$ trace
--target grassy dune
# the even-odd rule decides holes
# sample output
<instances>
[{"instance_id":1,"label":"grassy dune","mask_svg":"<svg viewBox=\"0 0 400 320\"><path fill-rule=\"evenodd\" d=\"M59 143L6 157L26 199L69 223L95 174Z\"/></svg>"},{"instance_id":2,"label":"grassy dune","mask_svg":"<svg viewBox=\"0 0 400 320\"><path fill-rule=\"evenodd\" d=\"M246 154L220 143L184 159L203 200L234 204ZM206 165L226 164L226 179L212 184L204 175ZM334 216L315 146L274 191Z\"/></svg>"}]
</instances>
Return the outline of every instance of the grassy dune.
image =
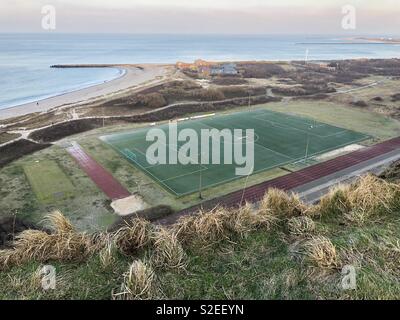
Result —
<instances>
[{"instance_id":1,"label":"grassy dune","mask_svg":"<svg viewBox=\"0 0 400 320\"><path fill-rule=\"evenodd\" d=\"M48 217L47 225L53 232L30 231L24 232L17 238L13 249L0 251L0 298L9 299L204 299L400 299L399 267L400 255L400 186L369 175L351 185L334 188L318 205L310 206L303 203L294 195L289 195L277 190L270 190L258 206L247 205L237 210L217 208L210 212L200 212L193 216L183 218L169 228L156 226L144 220L134 219L115 233L86 234L77 231L61 213L55 213ZM56 290L42 291L40 269L45 264L52 264L57 270ZM350 267L355 269L356 289L346 291L342 286L342 272Z\"/></svg>"}]
</instances>

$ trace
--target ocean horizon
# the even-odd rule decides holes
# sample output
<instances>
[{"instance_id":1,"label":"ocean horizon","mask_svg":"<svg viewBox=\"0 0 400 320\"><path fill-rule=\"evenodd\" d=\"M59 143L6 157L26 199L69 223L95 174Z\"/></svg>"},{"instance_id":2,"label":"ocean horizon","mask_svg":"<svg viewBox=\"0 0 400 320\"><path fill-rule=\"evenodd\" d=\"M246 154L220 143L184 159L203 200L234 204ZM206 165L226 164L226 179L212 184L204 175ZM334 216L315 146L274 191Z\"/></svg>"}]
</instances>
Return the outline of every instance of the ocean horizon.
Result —
<instances>
[{"instance_id":1,"label":"ocean horizon","mask_svg":"<svg viewBox=\"0 0 400 320\"><path fill-rule=\"evenodd\" d=\"M228 60L236 61L243 60L269 60L273 61L304 60L307 52L309 60L335 60L361 58L400 58L400 44L377 43L358 41L353 43L345 39L352 36L336 35L324 35L206 35L150 34L144 35L120 34L21 34L0 34L0 71L2 76L0 80L0 110L77 90L108 81L121 76L121 70L116 68L64 69L53 69L49 66L56 64L97 64L174 63L178 61L192 61L199 58L207 60L221 61Z\"/></svg>"}]
</instances>

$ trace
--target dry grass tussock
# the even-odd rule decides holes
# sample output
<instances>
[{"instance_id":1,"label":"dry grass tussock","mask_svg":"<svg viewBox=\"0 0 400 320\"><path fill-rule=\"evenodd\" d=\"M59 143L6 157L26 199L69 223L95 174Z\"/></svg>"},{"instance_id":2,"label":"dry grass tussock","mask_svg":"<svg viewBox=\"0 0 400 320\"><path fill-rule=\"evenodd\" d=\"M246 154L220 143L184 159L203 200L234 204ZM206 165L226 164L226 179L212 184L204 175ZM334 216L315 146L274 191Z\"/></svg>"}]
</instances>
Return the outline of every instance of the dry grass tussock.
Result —
<instances>
[{"instance_id":1,"label":"dry grass tussock","mask_svg":"<svg viewBox=\"0 0 400 320\"><path fill-rule=\"evenodd\" d=\"M309 261L318 267L325 269L334 269L339 267L339 260L337 252L335 247L329 239L323 236L313 236L312 238L304 242L303 247L303 252L307 259Z\"/></svg>"},{"instance_id":2,"label":"dry grass tussock","mask_svg":"<svg viewBox=\"0 0 400 320\"><path fill-rule=\"evenodd\" d=\"M5 267L22 264L28 261L46 262L51 260L62 261L80 261L86 258L97 250L98 246L91 237L84 233L77 233L72 225L61 213L57 211L47 216L46 219L52 231L50 234L42 231L32 230L27 230L21 233L16 239L11 249L0 251L0 268Z\"/></svg>"},{"instance_id":3,"label":"dry grass tussock","mask_svg":"<svg viewBox=\"0 0 400 320\"><path fill-rule=\"evenodd\" d=\"M146 300L154 298L156 294L157 290L156 283L155 284L156 277L154 271L149 263L145 261L138 260L133 262L128 271L124 275L124 280L121 286L120 292L112 294L112 298L116 300Z\"/></svg>"},{"instance_id":4,"label":"dry grass tussock","mask_svg":"<svg viewBox=\"0 0 400 320\"><path fill-rule=\"evenodd\" d=\"M276 224L277 218L269 213L255 208L251 204L247 203L245 205L235 210L232 210L231 214L226 217L225 223L228 229L242 237L246 236L250 233L256 230L263 229L269 230Z\"/></svg>"},{"instance_id":5,"label":"dry grass tussock","mask_svg":"<svg viewBox=\"0 0 400 320\"><path fill-rule=\"evenodd\" d=\"M201 211L194 215L180 218L173 227L178 239L184 244L189 244L195 242L211 244L215 242L227 239L230 231L226 227L225 221L230 213L225 208L218 207L213 210L205 212Z\"/></svg>"},{"instance_id":6,"label":"dry grass tussock","mask_svg":"<svg viewBox=\"0 0 400 320\"><path fill-rule=\"evenodd\" d=\"M362 177L352 185L336 187L328 194L320 200L320 204L315 208L322 214L330 214L328 213L340 214L344 217L345 221L352 224L361 225L370 219L379 217L383 212L388 213L392 213L399 204L400 200L400 185L389 183L373 175L367 175Z\"/></svg>"},{"instance_id":7,"label":"dry grass tussock","mask_svg":"<svg viewBox=\"0 0 400 320\"><path fill-rule=\"evenodd\" d=\"M175 231L160 227L155 231L153 236L154 246L154 250L151 257L151 264L156 268L171 270L184 270L186 266L187 262L187 257L185 253L183 248L178 239Z\"/></svg>"},{"instance_id":8,"label":"dry grass tussock","mask_svg":"<svg viewBox=\"0 0 400 320\"><path fill-rule=\"evenodd\" d=\"M300 200L299 196L294 194L290 195L282 190L276 189L269 189L260 204L260 209L262 212L277 216L279 218L288 218L296 216L305 215L309 212L309 208L305 203Z\"/></svg>"},{"instance_id":9,"label":"dry grass tussock","mask_svg":"<svg viewBox=\"0 0 400 320\"><path fill-rule=\"evenodd\" d=\"M115 259L116 251L116 246L114 240L111 235L107 235L104 239L102 239L103 243L103 247L99 252L99 257L101 264L104 269L107 269L111 267L114 263L116 258Z\"/></svg>"},{"instance_id":10,"label":"dry grass tussock","mask_svg":"<svg viewBox=\"0 0 400 320\"><path fill-rule=\"evenodd\" d=\"M154 225L148 221L140 218L136 218L131 220L123 227L116 232L113 237L117 248L121 252L126 255L135 255L140 249L144 249L152 243L153 234L154 230Z\"/></svg>"},{"instance_id":11,"label":"dry grass tussock","mask_svg":"<svg viewBox=\"0 0 400 320\"><path fill-rule=\"evenodd\" d=\"M230 239L233 236L239 236L243 237L252 232L262 228L269 229L277 222L277 217L265 211L255 209L252 205L248 204L236 209L227 209L222 207L218 207L210 211L205 212L201 211L194 215L181 218L173 227L179 240L186 245L193 243L197 243L209 245L226 239Z\"/></svg>"},{"instance_id":12,"label":"dry grass tussock","mask_svg":"<svg viewBox=\"0 0 400 320\"><path fill-rule=\"evenodd\" d=\"M310 236L315 232L315 227L316 229L315 223L310 217L304 216L299 216L301 217L296 217L290 218L287 222L287 228L290 235L297 237Z\"/></svg>"}]
</instances>

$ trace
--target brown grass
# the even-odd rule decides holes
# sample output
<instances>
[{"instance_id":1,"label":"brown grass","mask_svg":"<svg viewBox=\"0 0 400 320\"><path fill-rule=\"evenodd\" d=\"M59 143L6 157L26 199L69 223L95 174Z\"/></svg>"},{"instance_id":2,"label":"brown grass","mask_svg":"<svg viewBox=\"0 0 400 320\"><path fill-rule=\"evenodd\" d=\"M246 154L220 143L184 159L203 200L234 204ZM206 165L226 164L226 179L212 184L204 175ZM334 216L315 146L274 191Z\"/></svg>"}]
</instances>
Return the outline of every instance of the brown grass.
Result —
<instances>
[{"instance_id":1,"label":"brown grass","mask_svg":"<svg viewBox=\"0 0 400 320\"><path fill-rule=\"evenodd\" d=\"M262 229L269 230L277 221L276 217L267 212L255 208L250 203L245 203L247 204L235 210L232 210L232 212L228 217L227 215L225 223L228 229L242 237L246 236L250 233L257 230Z\"/></svg>"},{"instance_id":2,"label":"brown grass","mask_svg":"<svg viewBox=\"0 0 400 320\"><path fill-rule=\"evenodd\" d=\"M103 239L103 247L99 252L99 257L101 264L105 270L109 268L114 264L115 260L116 247L114 241L110 235L107 236L107 237Z\"/></svg>"},{"instance_id":3,"label":"brown grass","mask_svg":"<svg viewBox=\"0 0 400 320\"><path fill-rule=\"evenodd\" d=\"M178 240L176 233L172 230L160 227L157 231L154 232L154 251L151 257L151 263L154 267L159 269L176 270L181 270L185 269L187 262L187 257L182 246Z\"/></svg>"},{"instance_id":4,"label":"brown grass","mask_svg":"<svg viewBox=\"0 0 400 320\"><path fill-rule=\"evenodd\" d=\"M361 225L374 218L378 218L381 213L392 213L398 204L400 197L400 186L392 183L389 183L375 176L369 174L362 177L352 185L346 186L340 186L335 188L327 195L322 198L319 205L315 208L322 214L327 214L332 213L337 214L341 214L347 223Z\"/></svg>"},{"instance_id":5,"label":"brown grass","mask_svg":"<svg viewBox=\"0 0 400 320\"><path fill-rule=\"evenodd\" d=\"M326 195L321 198L319 204L313 207L312 211L314 211L314 215L325 216L323 215L332 214L337 215L351 210L351 204L349 203L347 195L349 194L350 190L350 185L338 185L330 190Z\"/></svg>"},{"instance_id":6,"label":"brown grass","mask_svg":"<svg viewBox=\"0 0 400 320\"><path fill-rule=\"evenodd\" d=\"M277 216L279 218L288 218L296 216L304 215L308 213L309 209L306 204L305 204L300 200L299 196L294 194L290 195L283 191L278 189L269 189L260 204L260 210L265 213Z\"/></svg>"},{"instance_id":7,"label":"brown grass","mask_svg":"<svg viewBox=\"0 0 400 320\"><path fill-rule=\"evenodd\" d=\"M314 221L310 218L306 216L302 216L298 217L294 217L289 219L287 223L287 227L289 234L296 237L309 236L313 234L315 230L315 225Z\"/></svg>"},{"instance_id":8,"label":"brown grass","mask_svg":"<svg viewBox=\"0 0 400 320\"><path fill-rule=\"evenodd\" d=\"M13 244L13 249L0 251L0 266L5 267L21 264L28 261L46 262L51 260L62 261L82 261L95 251L96 246L94 245L91 237L84 233L80 233L76 232L70 222L59 212L55 212L46 217L46 219L52 231L50 234L42 231L32 230L27 230L21 233Z\"/></svg>"},{"instance_id":9,"label":"brown grass","mask_svg":"<svg viewBox=\"0 0 400 320\"><path fill-rule=\"evenodd\" d=\"M310 262L321 268L326 269L336 269L339 265L339 261L335 246L332 243L329 239L323 236L315 236L306 241L303 245L304 254Z\"/></svg>"},{"instance_id":10,"label":"brown grass","mask_svg":"<svg viewBox=\"0 0 400 320\"><path fill-rule=\"evenodd\" d=\"M152 240L152 236L154 229L153 225L149 221L139 218L137 219L132 219L131 221L127 222L125 226L120 229L114 234L114 238L116 246L123 254L128 255L134 255L139 251L137 250L143 249L151 244Z\"/></svg>"},{"instance_id":11,"label":"brown grass","mask_svg":"<svg viewBox=\"0 0 400 320\"><path fill-rule=\"evenodd\" d=\"M206 244L210 244L229 238L229 231L226 227L225 221L230 213L225 208L218 207L213 210L206 212L201 211L194 215L181 218L178 221L174 226L177 237L182 243L187 244L195 242Z\"/></svg>"},{"instance_id":12,"label":"brown grass","mask_svg":"<svg viewBox=\"0 0 400 320\"><path fill-rule=\"evenodd\" d=\"M154 298L156 293L155 277L155 273L150 264L145 261L138 260L133 262L129 269L129 271L124 274L124 280L121 286L120 293L112 293L112 298L116 300L146 300Z\"/></svg>"}]
</instances>

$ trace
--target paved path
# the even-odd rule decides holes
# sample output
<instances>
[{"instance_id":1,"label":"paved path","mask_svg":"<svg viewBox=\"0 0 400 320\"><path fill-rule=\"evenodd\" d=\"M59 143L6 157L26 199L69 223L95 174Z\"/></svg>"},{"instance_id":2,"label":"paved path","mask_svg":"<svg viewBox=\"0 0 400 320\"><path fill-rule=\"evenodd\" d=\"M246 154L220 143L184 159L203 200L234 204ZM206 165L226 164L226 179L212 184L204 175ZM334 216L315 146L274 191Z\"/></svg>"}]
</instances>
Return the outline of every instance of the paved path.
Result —
<instances>
[{"instance_id":1,"label":"paved path","mask_svg":"<svg viewBox=\"0 0 400 320\"><path fill-rule=\"evenodd\" d=\"M116 200L120 199L125 198L131 195L129 191L124 188L113 176L91 157L82 149L80 145L74 142L66 149L79 165L93 181L111 200Z\"/></svg>"},{"instance_id":2,"label":"paved path","mask_svg":"<svg viewBox=\"0 0 400 320\"><path fill-rule=\"evenodd\" d=\"M197 212L201 208L208 210L213 208L218 205L222 205L228 207L236 207L246 202L255 203L261 200L269 188L275 188L287 191L294 191L303 193L303 197L310 202L317 199L323 191L329 189L337 179L338 183L382 165L385 161L393 161L400 158L400 136L388 141L347 154L328 161L311 166L290 174L267 181L240 191L234 192L223 197L206 201L199 205L194 206L176 213L164 219L157 221L161 224L173 224L179 217ZM331 184L327 183L333 179Z\"/></svg>"}]
</instances>

